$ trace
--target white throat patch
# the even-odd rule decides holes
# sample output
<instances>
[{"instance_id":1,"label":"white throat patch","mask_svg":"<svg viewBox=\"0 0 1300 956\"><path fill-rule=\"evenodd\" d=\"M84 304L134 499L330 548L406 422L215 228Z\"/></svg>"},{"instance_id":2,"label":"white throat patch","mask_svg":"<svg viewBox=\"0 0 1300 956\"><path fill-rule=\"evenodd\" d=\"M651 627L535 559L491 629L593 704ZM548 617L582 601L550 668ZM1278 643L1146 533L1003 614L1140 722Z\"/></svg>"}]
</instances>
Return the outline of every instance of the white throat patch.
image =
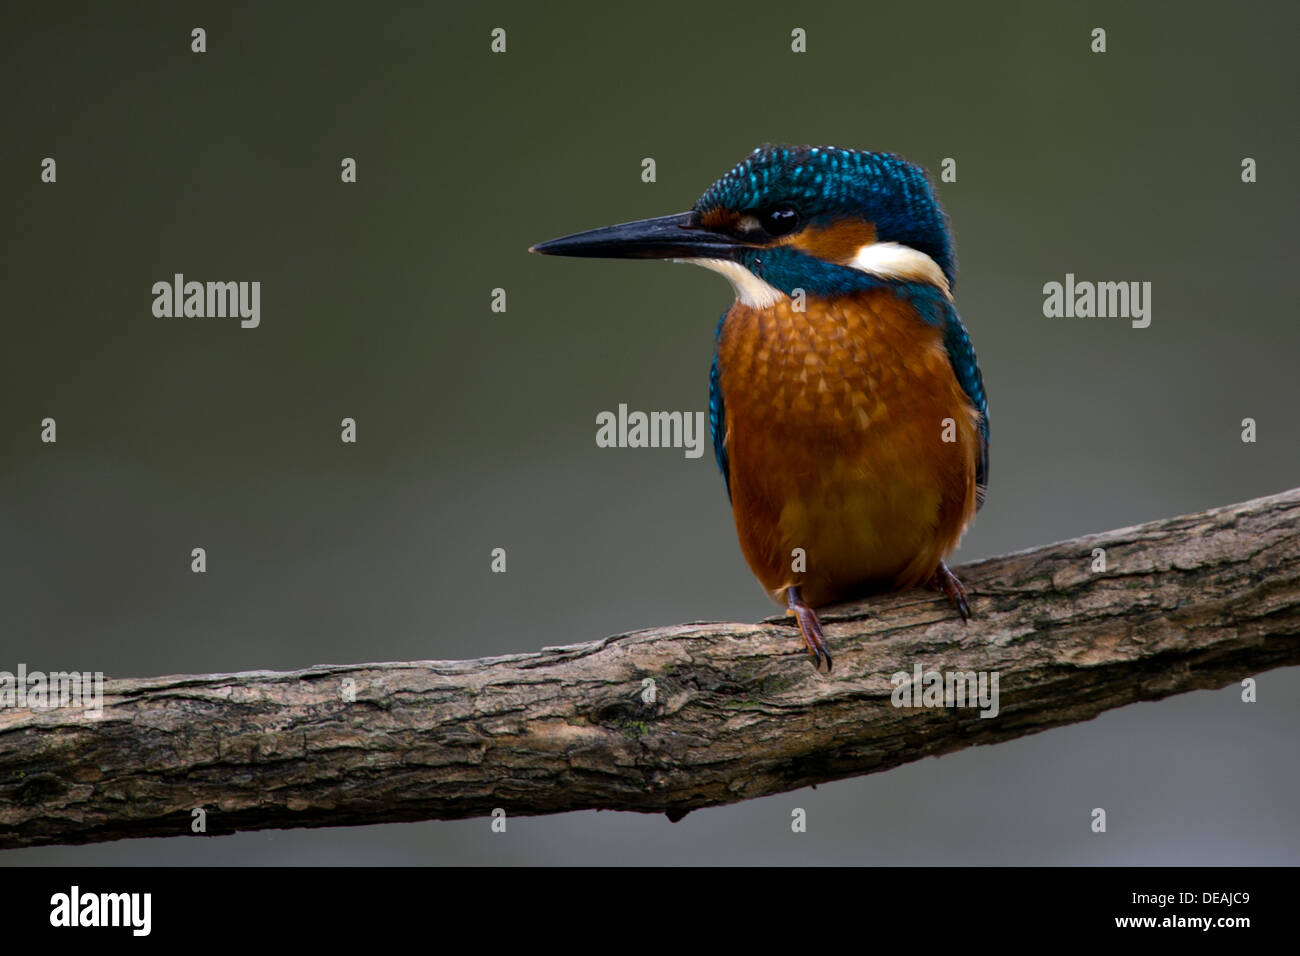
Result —
<instances>
[{"instance_id":1,"label":"white throat patch","mask_svg":"<svg viewBox=\"0 0 1300 956\"><path fill-rule=\"evenodd\" d=\"M924 282L935 286L951 299L951 293L946 275L932 257L911 247L893 242L877 242L864 245L846 265L868 274L886 279ZM741 264L730 260L710 258L685 258L673 261L695 264L719 273L730 281L740 302L754 308L766 308L787 297L784 292L761 279Z\"/></svg>"},{"instance_id":2,"label":"white throat patch","mask_svg":"<svg viewBox=\"0 0 1300 956\"><path fill-rule=\"evenodd\" d=\"M935 260L928 255L908 246L893 242L877 242L864 245L846 265L866 273L888 279L898 279L924 282L938 287L945 295L952 298L947 278Z\"/></svg>"},{"instance_id":3,"label":"white throat patch","mask_svg":"<svg viewBox=\"0 0 1300 956\"><path fill-rule=\"evenodd\" d=\"M767 308L786 297L782 291L765 282L739 263L729 260L709 258L686 258L673 261L695 264L719 273L728 279L734 288L738 300L748 306L755 308Z\"/></svg>"}]
</instances>

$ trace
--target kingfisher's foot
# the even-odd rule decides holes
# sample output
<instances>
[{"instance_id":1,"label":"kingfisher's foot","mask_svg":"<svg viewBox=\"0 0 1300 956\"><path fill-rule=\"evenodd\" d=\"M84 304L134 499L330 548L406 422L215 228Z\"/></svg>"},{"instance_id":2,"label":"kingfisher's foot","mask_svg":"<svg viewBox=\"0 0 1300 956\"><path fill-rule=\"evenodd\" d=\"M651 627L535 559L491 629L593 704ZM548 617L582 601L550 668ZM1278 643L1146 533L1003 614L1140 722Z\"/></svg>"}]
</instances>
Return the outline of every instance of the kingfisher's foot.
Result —
<instances>
[{"instance_id":1,"label":"kingfisher's foot","mask_svg":"<svg viewBox=\"0 0 1300 956\"><path fill-rule=\"evenodd\" d=\"M825 643L819 620L814 609L802 601L797 585L786 588L788 611L796 617L803 637L811 653L813 666L820 673L830 674L832 667L832 659Z\"/></svg>"},{"instance_id":2,"label":"kingfisher's foot","mask_svg":"<svg viewBox=\"0 0 1300 956\"><path fill-rule=\"evenodd\" d=\"M931 589L943 592L960 615L964 624L971 616L971 612L964 587L956 577L947 567L945 563L941 561L928 584Z\"/></svg>"}]
</instances>

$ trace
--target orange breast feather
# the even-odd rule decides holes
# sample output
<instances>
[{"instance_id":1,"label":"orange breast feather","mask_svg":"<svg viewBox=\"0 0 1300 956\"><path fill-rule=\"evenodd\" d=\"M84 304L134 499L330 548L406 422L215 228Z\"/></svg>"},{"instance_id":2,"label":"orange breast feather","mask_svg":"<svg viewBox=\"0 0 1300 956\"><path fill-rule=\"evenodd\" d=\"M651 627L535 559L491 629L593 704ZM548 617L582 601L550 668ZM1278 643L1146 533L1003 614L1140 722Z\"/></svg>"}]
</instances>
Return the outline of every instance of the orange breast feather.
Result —
<instances>
[{"instance_id":1,"label":"orange breast feather","mask_svg":"<svg viewBox=\"0 0 1300 956\"><path fill-rule=\"evenodd\" d=\"M908 304L885 290L874 290L830 303L809 299L806 312L796 312L789 298L762 310L736 302L726 318L718 348L733 510L742 550L754 574L778 601L786 587L798 584L807 603L818 606L882 587L909 587L925 582L943 558L955 548L974 513L978 415L957 382L944 349L940 330L921 321Z\"/></svg>"}]
</instances>

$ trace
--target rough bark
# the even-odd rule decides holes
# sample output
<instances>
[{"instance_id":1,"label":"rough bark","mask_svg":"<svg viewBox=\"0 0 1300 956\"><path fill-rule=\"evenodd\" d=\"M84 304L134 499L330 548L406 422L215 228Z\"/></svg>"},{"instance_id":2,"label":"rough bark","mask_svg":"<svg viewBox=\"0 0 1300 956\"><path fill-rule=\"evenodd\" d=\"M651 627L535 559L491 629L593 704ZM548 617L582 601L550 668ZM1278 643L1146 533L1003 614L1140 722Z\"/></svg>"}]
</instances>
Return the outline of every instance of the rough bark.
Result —
<instances>
[{"instance_id":1,"label":"rough bark","mask_svg":"<svg viewBox=\"0 0 1300 956\"><path fill-rule=\"evenodd\" d=\"M0 848L190 834L193 808L206 809L207 832L472 817L501 808L510 816L596 808L680 814L888 768L918 759L1090 719L1108 709L1200 688L1217 688L1277 666L1300 664L1300 488L1267 498L1032 549L957 568L971 596L975 618L964 627L940 595L918 590L825 610L822 615L836 667L828 679L812 670L796 628L779 618L756 624L697 623L635 632L533 653L475 660L322 666L296 671L109 680L98 720L71 709L0 708ZM893 705L891 674L926 669L999 673L1000 714L987 720L972 708L901 708ZM1106 570L1093 571L1096 548L1105 549ZM654 681L654 702L644 701L647 678Z\"/></svg>"}]
</instances>

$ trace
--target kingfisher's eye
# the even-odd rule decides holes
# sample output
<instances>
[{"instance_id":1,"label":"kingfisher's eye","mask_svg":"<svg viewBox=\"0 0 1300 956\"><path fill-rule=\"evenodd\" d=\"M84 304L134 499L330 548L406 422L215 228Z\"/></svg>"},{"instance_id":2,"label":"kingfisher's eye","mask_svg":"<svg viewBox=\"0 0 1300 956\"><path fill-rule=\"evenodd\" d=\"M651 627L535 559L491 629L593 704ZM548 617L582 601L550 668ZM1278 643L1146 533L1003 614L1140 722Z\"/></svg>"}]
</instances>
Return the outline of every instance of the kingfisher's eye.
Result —
<instances>
[{"instance_id":1,"label":"kingfisher's eye","mask_svg":"<svg viewBox=\"0 0 1300 956\"><path fill-rule=\"evenodd\" d=\"M799 225L800 219L798 210L793 204L783 203L771 207L762 212L760 220L766 232L772 236L780 236L790 233Z\"/></svg>"}]
</instances>

